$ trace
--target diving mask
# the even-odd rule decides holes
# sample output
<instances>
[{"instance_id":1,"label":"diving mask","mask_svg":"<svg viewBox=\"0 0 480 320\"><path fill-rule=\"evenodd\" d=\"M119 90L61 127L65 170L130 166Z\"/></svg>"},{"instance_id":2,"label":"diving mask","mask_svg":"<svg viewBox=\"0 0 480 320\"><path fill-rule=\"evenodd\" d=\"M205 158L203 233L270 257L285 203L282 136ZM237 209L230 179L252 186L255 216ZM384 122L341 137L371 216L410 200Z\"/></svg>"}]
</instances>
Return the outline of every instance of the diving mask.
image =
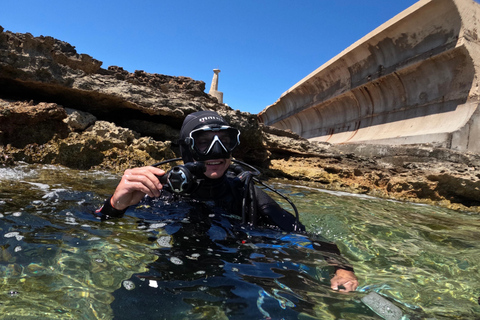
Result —
<instances>
[{"instance_id":1,"label":"diving mask","mask_svg":"<svg viewBox=\"0 0 480 320\"><path fill-rule=\"evenodd\" d=\"M211 159L230 158L232 152L240 143L240 131L229 126L224 125L220 126L204 126L190 132L189 137L185 140L193 152L193 155L196 160L201 161Z\"/></svg>"}]
</instances>

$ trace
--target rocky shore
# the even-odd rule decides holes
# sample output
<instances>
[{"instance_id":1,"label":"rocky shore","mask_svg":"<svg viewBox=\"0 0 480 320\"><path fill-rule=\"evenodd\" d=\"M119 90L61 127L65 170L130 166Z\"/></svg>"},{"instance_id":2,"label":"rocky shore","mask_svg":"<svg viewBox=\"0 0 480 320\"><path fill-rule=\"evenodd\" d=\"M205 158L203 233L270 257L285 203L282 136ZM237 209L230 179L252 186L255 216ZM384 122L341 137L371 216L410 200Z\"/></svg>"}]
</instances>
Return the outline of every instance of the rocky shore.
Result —
<instances>
[{"instance_id":1,"label":"rocky shore","mask_svg":"<svg viewBox=\"0 0 480 320\"><path fill-rule=\"evenodd\" d=\"M260 168L266 178L294 180L317 187L365 194L386 198L426 203L473 212L480 212L480 156L422 145L396 147L373 145L333 145L326 143L313 143L292 133L261 125L255 115L234 110L205 93L205 83L186 77L176 77L139 71L132 73L114 65L104 69L101 62L85 54L78 54L72 45L54 38L9 32L0 27L0 165L13 166L18 162L57 164L79 169L104 169L120 172L130 167L147 165L179 156L176 141L183 118L191 112L208 109L217 111L234 126L242 129L241 144L233 156Z\"/></svg>"}]
</instances>

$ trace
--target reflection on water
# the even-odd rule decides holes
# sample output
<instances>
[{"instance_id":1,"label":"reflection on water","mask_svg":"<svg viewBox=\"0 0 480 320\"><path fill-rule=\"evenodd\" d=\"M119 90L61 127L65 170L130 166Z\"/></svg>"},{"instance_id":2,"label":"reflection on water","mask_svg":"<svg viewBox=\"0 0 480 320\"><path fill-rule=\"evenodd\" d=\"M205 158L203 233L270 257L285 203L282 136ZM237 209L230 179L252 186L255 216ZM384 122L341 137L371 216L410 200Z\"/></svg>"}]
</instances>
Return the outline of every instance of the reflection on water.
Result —
<instances>
[{"instance_id":1,"label":"reflection on water","mask_svg":"<svg viewBox=\"0 0 480 320\"><path fill-rule=\"evenodd\" d=\"M357 292L343 294L329 290L328 277L332 270L324 261L324 254L310 248L308 239L302 236L287 237L283 234L231 227L229 218L206 212L192 214L191 209L180 206L152 214L148 207L139 208L120 220L100 222L93 213L118 182L118 177L102 172L75 171L51 166L22 166L0 169L0 273L3 280L0 284L0 319L105 319L158 318L167 314L169 319L226 319L263 318L282 319L381 319L360 300L369 292L377 292L402 309L406 319L480 319L478 300L480 294L480 223L478 215L437 208L322 191L306 187L280 184L274 185L294 201L308 230L338 244L346 259L353 264L360 282Z\"/></svg>"}]
</instances>

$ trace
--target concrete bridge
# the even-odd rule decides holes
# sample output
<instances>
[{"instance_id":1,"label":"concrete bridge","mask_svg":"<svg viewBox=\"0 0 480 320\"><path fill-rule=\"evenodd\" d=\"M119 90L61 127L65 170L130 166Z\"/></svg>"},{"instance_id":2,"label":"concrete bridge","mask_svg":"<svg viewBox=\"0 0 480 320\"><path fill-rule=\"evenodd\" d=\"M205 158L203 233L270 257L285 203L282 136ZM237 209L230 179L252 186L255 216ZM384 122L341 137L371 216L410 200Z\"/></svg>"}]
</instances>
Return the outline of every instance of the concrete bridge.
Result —
<instances>
[{"instance_id":1,"label":"concrete bridge","mask_svg":"<svg viewBox=\"0 0 480 320\"><path fill-rule=\"evenodd\" d=\"M356 42L325 64L307 76L283 94L278 101L264 109L258 116L261 122L276 127L290 130L310 140L325 141L337 144L386 144L391 145L424 144L464 151L480 152L480 119L479 100L480 52L480 5L472 0L422 0L396 16Z\"/></svg>"}]
</instances>

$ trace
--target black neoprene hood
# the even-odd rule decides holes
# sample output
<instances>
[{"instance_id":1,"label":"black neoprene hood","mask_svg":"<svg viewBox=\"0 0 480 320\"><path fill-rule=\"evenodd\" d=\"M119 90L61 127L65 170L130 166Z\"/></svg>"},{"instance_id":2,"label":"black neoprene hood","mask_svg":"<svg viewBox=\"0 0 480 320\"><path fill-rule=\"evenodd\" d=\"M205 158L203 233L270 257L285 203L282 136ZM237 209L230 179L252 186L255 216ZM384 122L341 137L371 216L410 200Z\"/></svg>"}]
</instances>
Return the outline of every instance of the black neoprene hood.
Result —
<instances>
[{"instance_id":1,"label":"black neoprene hood","mask_svg":"<svg viewBox=\"0 0 480 320\"><path fill-rule=\"evenodd\" d=\"M185 163L195 161L192 152L189 146L185 144L185 140L189 137L190 132L201 127L211 125L215 125L219 126L224 125L228 126L229 125L217 112L206 110L208 111L199 111L188 115L185 119L182 126L180 133L180 139L179 141L181 153L182 158Z\"/></svg>"}]
</instances>

